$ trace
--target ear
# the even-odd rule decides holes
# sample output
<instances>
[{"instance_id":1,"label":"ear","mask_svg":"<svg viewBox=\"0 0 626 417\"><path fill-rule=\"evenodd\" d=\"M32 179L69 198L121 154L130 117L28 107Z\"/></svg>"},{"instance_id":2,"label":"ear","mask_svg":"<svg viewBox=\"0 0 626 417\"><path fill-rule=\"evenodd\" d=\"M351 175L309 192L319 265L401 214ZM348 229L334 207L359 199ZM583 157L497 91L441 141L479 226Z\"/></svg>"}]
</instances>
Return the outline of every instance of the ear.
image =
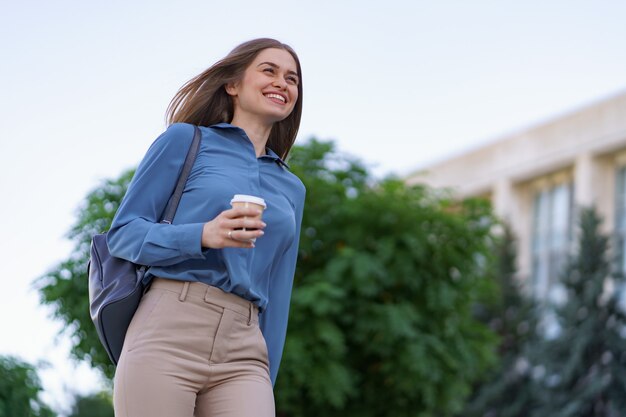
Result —
<instances>
[{"instance_id":1,"label":"ear","mask_svg":"<svg viewBox=\"0 0 626 417\"><path fill-rule=\"evenodd\" d=\"M224 85L225 91L231 96L237 96L237 91L238 91L237 87L235 83L229 83Z\"/></svg>"}]
</instances>

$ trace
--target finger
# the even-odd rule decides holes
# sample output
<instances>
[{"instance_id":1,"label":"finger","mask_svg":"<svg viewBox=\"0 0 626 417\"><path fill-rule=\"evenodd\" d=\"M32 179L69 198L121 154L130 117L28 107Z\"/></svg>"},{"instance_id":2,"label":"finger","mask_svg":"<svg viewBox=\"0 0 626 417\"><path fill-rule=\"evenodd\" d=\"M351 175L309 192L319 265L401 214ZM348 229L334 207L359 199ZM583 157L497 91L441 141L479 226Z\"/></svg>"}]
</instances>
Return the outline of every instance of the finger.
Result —
<instances>
[{"instance_id":1,"label":"finger","mask_svg":"<svg viewBox=\"0 0 626 417\"><path fill-rule=\"evenodd\" d=\"M230 219L223 222L223 227L233 230L234 229L243 229L241 228L250 229L263 229L267 226L262 220L253 218L245 218L241 217L241 218Z\"/></svg>"},{"instance_id":2,"label":"finger","mask_svg":"<svg viewBox=\"0 0 626 417\"><path fill-rule=\"evenodd\" d=\"M246 216L251 217L255 217L261 215L262 211L256 208L250 207L244 208L246 207L237 207L233 208L223 211L222 214L227 218L232 219Z\"/></svg>"},{"instance_id":3,"label":"finger","mask_svg":"<svg viewBox=\"0 0 626 417\"><path fill-rule=\"evenodd\" d=\"M261 230L255 230L251 231L247 230L246 231L242 230L232 230L229 234L229 239L241 242L249 242L255 239L264 235L264 232Z\"/></svg>"},{"instance_id":4,"label":"finger","mask_svg":"<svg viewBox=\"0 0 626 417\"><path fill-rule=\"evenodd\" d=\"M254 240L237 238L234 235L232 238L228 238L225 242L224 248L225 247L246 248L253 248L255 247L254 242L255 244Z\"/></svg>"}]
</instances>

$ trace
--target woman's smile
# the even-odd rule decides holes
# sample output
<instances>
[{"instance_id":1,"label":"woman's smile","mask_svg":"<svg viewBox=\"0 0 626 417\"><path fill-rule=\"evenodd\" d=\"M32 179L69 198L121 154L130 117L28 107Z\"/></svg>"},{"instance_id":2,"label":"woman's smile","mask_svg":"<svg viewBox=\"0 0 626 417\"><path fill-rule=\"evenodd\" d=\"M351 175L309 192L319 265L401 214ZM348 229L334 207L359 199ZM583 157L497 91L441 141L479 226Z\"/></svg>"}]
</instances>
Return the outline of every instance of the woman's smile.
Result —
<instances>
[{"instance_id":1,"label":"woman's smile","mask_svg":"<svg viewBox=\"0 0 626 417\"><path fill-rule=\"evenodd\" d=\"M287 103L287 97L284 95L280 93L265 93L264 95L272 101L282 105Z\"/></svg>"}]
</instances>

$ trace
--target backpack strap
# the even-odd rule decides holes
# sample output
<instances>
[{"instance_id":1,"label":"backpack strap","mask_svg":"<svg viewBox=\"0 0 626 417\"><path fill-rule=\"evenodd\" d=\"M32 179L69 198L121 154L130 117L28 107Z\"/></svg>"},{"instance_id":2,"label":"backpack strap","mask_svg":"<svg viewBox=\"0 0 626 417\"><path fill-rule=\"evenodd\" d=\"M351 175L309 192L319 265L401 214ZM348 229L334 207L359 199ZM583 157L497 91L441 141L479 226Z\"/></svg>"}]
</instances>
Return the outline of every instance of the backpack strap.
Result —
<instances>
[{"instance_id":1,"label":"backpack strap","mask_svg":"<svg viewBox=\"0 0 626 417\"><path fill-rule=\"evenodd\" d=\"M161 223L171 224L182 196L183 190L194 163L199 150L199 148L201 137L201 132L198 126L194 126L194 136L184 162L183 167L178 179L177 184L166 206Z\"/></svg>"}]
</instances>

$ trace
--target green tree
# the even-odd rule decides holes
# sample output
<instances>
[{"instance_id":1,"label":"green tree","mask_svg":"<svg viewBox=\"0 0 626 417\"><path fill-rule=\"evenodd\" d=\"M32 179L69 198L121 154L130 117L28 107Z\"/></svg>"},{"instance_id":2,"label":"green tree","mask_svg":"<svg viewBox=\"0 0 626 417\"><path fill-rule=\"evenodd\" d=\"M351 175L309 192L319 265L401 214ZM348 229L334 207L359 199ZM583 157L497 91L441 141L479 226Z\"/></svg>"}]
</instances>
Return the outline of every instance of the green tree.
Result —
<instances>
[{"instance_id":1,"label":"green tree","mask_svg":"<svg viewBox=\"0 0 626 417\"><path fill-rule=\"evenodd\" d=\"M516 240L510 228L505 225L503 234L498 240L495 250L494 282L498 288L495 298L486 300L478 305L477 317L501 337L498 349L499 364L476 386L471 398L461 415L465 417L527 417L537 405L535 385L531 376L534 348L542 340L537 332L538 326L538 304L523 291L522 284L516 274Z\"/></svg>"},{"instance_id":2,"label":"green tree","mask_svg":"<svg viewBox=\"0 0 626 417\"><path fill-rule=\"evenodd\" d=\"M423 187L407 187L400 181L389 179L375 184L359 161L338 157L331 145L312 141L307 147L297 148L290 163L308 188L300 254L284 361L276 390L278 410L288 416L443 416L460 409L470 386L490 362L495 339L487 329L472 317L470 310L480 290L490 243L491 213L486 203L476 200L454 203Z\"/></svg>"},{"instance_id":3,"label":"green tree","mask_svg":"<svg viewBox=\"0 0 626 417\"><path fill-rule=\"evenodd\" d=\"M460 410L471 385L492 360L496 337L485 326L473 318L470 311L482 288L489 256L492 216L487 204L473 200L456 203L423 187L406 187L401 181L390 179L376 183L361 163L339 155L331 144L311 140L307 145L294 147L290 165L308 188L287 342L276 390L278 413L287 416L332 415L352 416L445 416ZM42 278L41 290L43 301L54 305L57 316L68 324L76 342L72 354L88 361L111 377L113 370L99 344L88 315L86 265L91 234L107 229L132 173L128 173L118 180L109 181L89 195L69 236L78 243L71 257Z\"/></svg>"},{"instance_id":4,"label":"green tree","mask_svg":"<svg viewBox=\"0 0 626 417\"><path fill-rule=\"evenodd\" d=\"M42 390L41 384L35 368L31 365L13 357L0 356L0 417L54 417L56 414L46 405L39 399L39 395Z\"/></svg>"},{"instance_id":5,"label":"green tree","mask_svg":"<svg viewBox=\"0 0 626 417\"><path fill-rule=\"evenodd\" d=\"M86 361L112 379L114 374L114 368L100 343L89 313L87 268L91 239L93 235L108 230L117 209L135 171L127 171L118 180L107 180L99 187L89 193L78 211L77 220L68 234L69 239L75 242L73 253L65 260L37 281L42 302L53 306L54 316L66 324L66 332L70 335L73 342L71 353L75 358Z\"/></svg>"},{"instance_id":6,"label":"green tree","mask_svg":"<svg viewBox=\"0 0 626 417\"><path fill-rule=\"evenodd\" d=\"M71 413L68 417L114 417L114 412L110 394L104 392L84 396L80 395L75 398Z\"/></svg>"},{"instance_id":7,"label":"green tree","mask_svg":"<svg viewBox=\"0 0 626 417\"><path fill-rule=\"evenodd\" d=\"M555 309L561 330L555 340L547 340L542 349L543 363L539 364L545 372L540 380L543 406L533 415L540 416L563 417L616 417L626 415L626 317L620 303L621 291L625 283L621 273L612 273L609 248L609 238L600 231L601 220L593 208L580 209L578 248L563 272L561 281L567 291L567 302Z\"/></svg>"}]
</instances>

